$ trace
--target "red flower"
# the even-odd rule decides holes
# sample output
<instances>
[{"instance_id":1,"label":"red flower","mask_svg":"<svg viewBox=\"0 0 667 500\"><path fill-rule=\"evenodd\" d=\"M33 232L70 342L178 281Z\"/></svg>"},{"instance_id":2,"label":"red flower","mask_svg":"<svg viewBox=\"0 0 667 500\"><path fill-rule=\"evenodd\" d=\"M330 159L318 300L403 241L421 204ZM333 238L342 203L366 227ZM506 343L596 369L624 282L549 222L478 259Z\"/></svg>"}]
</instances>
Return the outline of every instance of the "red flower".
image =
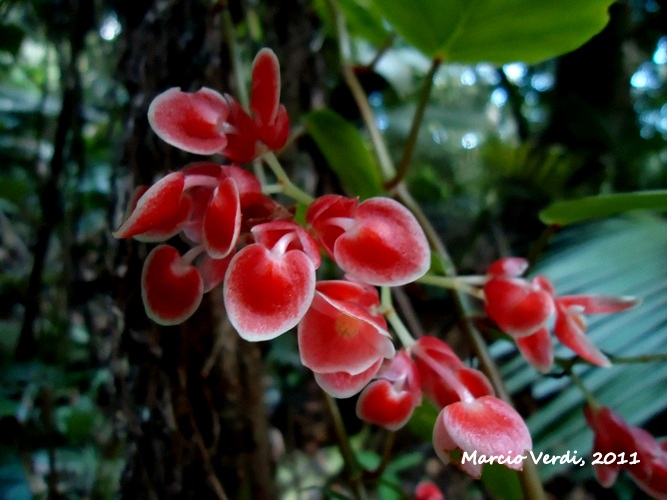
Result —
<instances>
[{"instance_id":1,"label":"red flower","mask_svg":"<svg viewBox=\"0 0 667 500\"><path fill-rule=\"evenodd\" d=\"M519 277L528 267L527 260L516 258L505 258L494 262L487 273L489 278L484 287L485 310L501 329L516 340L519 349L529 363L543 373L549 372L553 364L553 348L547 324L555 313L554 332L556 337L566 346L583 358L595 365L606 367L611 365L610 361L590 340L586 335L586 324L583 314L613 313L625 310L638 304L639 300L632 297L611 297L595 295L586 295L556 296L553 286L545 276L537 276L531 281Z\"/></svg>"},{"instance_id":2,"label":"red flower","mask_svg":"<svg viewBox=\"0 0 667 500\"><path fill-rule=\"evenodd\" d=\"M667 499L667 442L659 443L652 435L640 428L631 426L618 414L606 407L585 405L584 412L587 421L594 433L593 451L594 455L599 453L602 464L594 464L594 470L599 482L606 487L612 486L621 470L627 471L642 490L655 498ZM604 460L609 454L613 454L613 460Z\"/></svg>"},{"instance_id":3,"label":"red flower","mask_svg":"<svg viewBox=\"0 0 667 500\"><path fill-rule=\"evenodd\" d=\"M316 244L304 229L294 222L286 221L274 221L254 226L251 230L257 242L247 246L238 252L231 261L224 281L223 294L228 317L240 336L247 340L254 341L272 339L297 325L310 306L315 292L315 270L319 263L320 256L315 250Z\"/></svg>"},{"instance_id":4,"label":"red flower","mask_svg":"<svg viewBox=\"0 0 667 500\"><path fill-rule=\"evenodd\" d=\"M274 150L280 149L286 143L289 133L289 120L285 107L279 104L280 94L279 62L271 50L266 48L259 51L253 63L251 104L253 118L228 94L222 95L210 88L203 88L193 93L184 92L177 88L172 88L157 96L150 105L148 113L149 123L157 135L166 142L187 152L205 155L220 153L232 161L249 162L265 149Z\"/></svg>"},{"instance_id":5,"label":"red flower","mask_svg":"<svg viewBox=\"0 0 667 500\"><path fill-rule=\"evenodd\" d=\"M437 338L429 336L420 337L411 350L415 359L415 364L418 370L421 387L429 401L440 409L461 399L461 388L475 397L495 394L493 388L485 375L478 370L467 367L448 345L443 341ZM449 376L442 376L445 370Z\"/></svg>"},{"instance_id":6,"label":"red flower","mask_svg":"<svg viewBox=\"0 0 667 500\"><path fill-rule=\"evenodd\" d=\"M373 287L349 281L323 281L317 283L315 296L310 307L298 326L298 341L300 354L303 365L315 372L318 383L334 397L349 397L359 392L373 377L379 369L383 359L394 356L394 348L384 318L377 310L380 304L377 292Z\"/></svg>"},{"instance_id":7,"label":"red flower","mask_svg":"<svg viewBox=\"0 0 667 500\"><path fill-rule=\"evenodd\" d=\"M436 421L433 433L433 445L437 454L445 464L452 463L474 478L480 478L484 464L491 457L496 457L495 461L515 470L522 470L524 453L532 448L532 441L525 422L513 408L496 397L484 396L476 399L464 400L446 406L440 413Z\"/></svg>"},{"instance_id":8,"label":"red flower","mask_svg":"<svg viewBox=\"0 0 667 500\"><path fill-rule=\"evenodd\" d=\"M401 350L393 359L386 361L382 368L375 376L376 380L370 383L362 392L357 400L356 409L357 416L366 422L380 426L393 431L397 430L405 425L411 416L415 407L421 404L422 395L416 366L407 351Z\"/></svg>"},{"instance_id":9,"label":"red flower","mask_svg":"<svg viewBox=\"0 0 667 500\"><path fill-rule=\"evenodd\" d=\"M203 280L198 270L183 259L175 248L167 245L159 245L152 250L145 261L141 278L142 296L147 315L157 323L163 325L174 325L182 322L193 314L200 304L203 293Z\"/></svg>"},{"instance_id":10,"label":"red flower","mask_svg":"<svg viewBox=\"0 0 667 500\"><path fill-rule=\"evenodd\" d=\"M394 200L380 197L372 198L359 203L358 200L335 195L327 195L313 202L307 211L307 220L317 238L328 254L345 272L350 279L377 286L399 286L415 280L424 275L430 266L430 252L427 240L420 225L410 211Z\"/></svg>"},{"instance_id":11,"label":"red flower","mask_svg":"<svg viewBox=\"0 0 667 500\"><path fill-rule=\"evenodd\" d=\"M415 492L414 500L444 500L444 496L442 492L437 485L430 481L421 481L417 486Z\"/></svg>"}]
</instances>

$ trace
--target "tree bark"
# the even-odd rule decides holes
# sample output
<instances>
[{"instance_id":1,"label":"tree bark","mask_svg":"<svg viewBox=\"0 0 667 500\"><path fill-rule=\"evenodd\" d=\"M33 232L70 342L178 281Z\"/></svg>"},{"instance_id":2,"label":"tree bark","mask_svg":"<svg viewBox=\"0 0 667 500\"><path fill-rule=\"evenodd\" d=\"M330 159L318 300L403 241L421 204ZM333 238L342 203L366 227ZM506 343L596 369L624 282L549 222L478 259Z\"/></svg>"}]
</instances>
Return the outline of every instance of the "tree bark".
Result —
<instances>
[{"instance_id":1,"label":"tree bark","mask_svg":"<svg viewBox=\"0 0 667 500\"><path fill-rule=\"evenodd\" d=\"M134 242L120 242L116 268L126 269L117 286L117 299L125 309L125 329L119 355L129 360L129 371L118 376L119 408L127 434L127 465L123 476L122 493L127 498L275 498L274 469L269 446L267 416L263 401L263 370L258 346L241 340L226 321L220 290L208 293L195 315L179 327L159 327L146 320L139 289L141 266L148 248ZM124 48L120 66L121 76L130 96L122 160L134 177L122 189L128 194L136 183L150 184L159 176L195 160L160 141L149 128L146 115L151 100L160 92L175 86L191 91L207 85L222 92L231 90L229 59L219 13L205 0L174 1L139 0L133 3L119 2L117 8L124 27Z\"/></svg>"}]
</instances>

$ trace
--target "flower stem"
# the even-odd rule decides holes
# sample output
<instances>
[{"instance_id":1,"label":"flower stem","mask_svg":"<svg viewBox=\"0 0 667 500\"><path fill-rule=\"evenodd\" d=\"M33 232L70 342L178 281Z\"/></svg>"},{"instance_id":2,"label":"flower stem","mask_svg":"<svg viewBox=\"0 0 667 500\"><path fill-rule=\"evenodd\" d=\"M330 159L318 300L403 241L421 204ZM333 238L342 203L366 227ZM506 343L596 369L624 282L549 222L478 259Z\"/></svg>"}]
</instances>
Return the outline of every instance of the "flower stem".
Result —
<instances>
[{"instance_id":1,"label":"flower stem","mask_svg":"<svg viewBox=\"0 0 667 500\"><path fill-rule=\"evenodd\" d=\"M397 186L404 178L408 171L423 119L425 109L430 97L431 90L433 86L434 75L440 66L441 62L440 58L435 58L432 62L431 68L425 78L423 86L419 96L419 100L413 118L407 141L403 151L403 156L398 166L397 172L392 179L385 183L385 189L390 190Z\"/></svg>"},{"instance_id":2,"label":"flower stem","mask_svg":"<svg viewBox=\"0 0 667 500\"><path fill-rule=\"evenodd\" d=\"M261 157L263 159L275 175L278 183L283 188L279 191L297 201L308 205L313 202L313 197L293 184L274 153L268 152ZM276 192L275 185L271 185L264 188L265 192Z\"/></svg>"},{"instance_id":3,"label":"flower stem","mask_svg":"<svg viewBox=\"0 0 667 500\"><path fill-rule=\"evenodd\" d=\"M424 284L460 291L479 299L483 299L484 295L481 289L471 286L462 279L458 277L442 276L430 275L428 274L417 280L417 281Z\"/></svg>"},{"instance_id":4,"label":"flower stem","mask_svg":"<svg viewBox=\"0 0 667 500\"><path fill-rule=\"evenodd\" d=\"M367 495L362 483L362 470L352 449L350 443L337 403L330 395L323 391L322 392L324 396L328 411L331 417L335 432L337 437L339 449L349 473L349 481L355 499L360 500L365 500Z\"/></svg>"},{"instance_id":5,"label":"flower stem","mask_svg":"<svg viewBox=\"0 0 667 500\"><path fill-rule=\"evenodd\" d=\"M335 0L327 0L335 21L341 59L342 75L356 103L369 134L378 163L383 180L387 181L395 176L396 170L389 154L388 148L376 123L374 113L369 103L365 92L354 71L351 59L351 44L343 16Z\"/></svg>"},{"instance_id":6,"label":"flower stem","mask_svg":"<svg viewBox=\"0 0 667 500\"><path fill-rule=\"evenodd\" d=\"M402 345L407 349L416 343L414 339L394 309L392 300L390 287L381 287L381 309L385 317L393 329Z\"/></svg>"}]
</instances>

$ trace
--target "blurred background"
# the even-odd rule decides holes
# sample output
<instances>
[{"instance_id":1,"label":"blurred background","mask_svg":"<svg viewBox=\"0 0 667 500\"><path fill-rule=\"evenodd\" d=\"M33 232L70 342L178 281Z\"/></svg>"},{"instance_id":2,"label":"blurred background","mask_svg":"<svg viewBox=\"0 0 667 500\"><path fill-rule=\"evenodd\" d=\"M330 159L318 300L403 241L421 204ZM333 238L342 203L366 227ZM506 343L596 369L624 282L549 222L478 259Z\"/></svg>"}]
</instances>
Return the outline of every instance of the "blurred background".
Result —
<instances>
[{"instance_id":1,"label":"blurred background","mask_svg":"<svg viewBox=\"0 0 667 500\"><path fill-rule=\"evenodd\" d=\"M114 241L110 232L120 224L131 190L195 159L161 142L149 128L145 114L153 97L170 86L192 91L205 86L236 94L232 54L238 54L246 71L259 47L272 47L281 61L283 99L298 139L280 157L296 183L315 195L341 188L312 139L302 129L307 111L327 106L361 126L356 107L340 76L339 54L324 1L206 0L0 0L0 498L307 498L334 497L341 464L326 408L310 373L300 365L293 334L262 345L242 342L225 319L220 292L210 292L191 321L176 327L157 327L144 314L139 287L141 265L150 248L135 241ZM578 50L538 65L443 65L438 71L407 183L440 232L462 273L481 273L499 255L523 255L538 260L537 270L552 278L559 293L602 293L643 296L644 304L634 311L590 322L592 338L607 352L627 356L667 351L667 223L661 214L640 213L582 224L552 235L536 215L551 202L595 194L667 188L667 2L663 0L621 0L612 6L609 26ZM379 39L359 18L349 18L358 74L395 157L400 158L429 60L397 38ZM489 331L487 338L534 437L536 450L556 453L577 449L580 456L590 452L591 438L581 415L582 397L566 378L540 376L517 356L512 343ZM394 455L379 484L380 498L406 498L422 478L436 481L451 498L503 498L493 485L508 478L474 482L435 460L430 443L431 410L425 408L397 438ZM601 401L658 436L666 435L667 363L598 370L581 369L582 378ZM447 339L463 358L470 355L449 296L413 285L405 289L405 299L412 303L422 331ZM544 467L540 471L548 491L557 497L594 498L603 494L589 468ZM379 462L387 433L362 426L354 416L354 401L344 400L340 407L362 463L370 468ZM643 498L624 476L604 498ZM382 45L387 47L373 68L368 66Z\"/></svg>"}]
</instances>

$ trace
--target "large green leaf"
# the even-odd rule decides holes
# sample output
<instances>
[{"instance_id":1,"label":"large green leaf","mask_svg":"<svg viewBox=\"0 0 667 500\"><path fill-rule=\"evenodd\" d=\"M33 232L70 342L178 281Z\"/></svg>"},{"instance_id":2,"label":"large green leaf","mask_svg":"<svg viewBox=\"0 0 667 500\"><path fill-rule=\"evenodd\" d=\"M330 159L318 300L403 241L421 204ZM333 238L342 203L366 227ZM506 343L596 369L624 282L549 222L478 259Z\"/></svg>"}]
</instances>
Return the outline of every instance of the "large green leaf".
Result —
<instances>
[{"instance_id":1,"label":"large green leaf","mask_svg":"<svg viewBox=\"0 0 667 500\"><path fill-rule=\"evenodd\" d=\"M372 0L378 10L407 41L429 56L441 58L446 61L467 63L488 62L501 64L514 61L537 62L574 50L600 31L608 21L608 8L614 0L420 0L412 3L401 0Z\"/></svg>"},{"instance_id":2,"label":"large green leaf","mask_svg":"<svg viewBox=\"0 0 667 500\"><path fill-rule=\"evenodd\" d=\"M640 209L667 210L667 191L652 191L603 195L553 203L539 213L540 219L547 224L553 224L562 226L574 223Z\"/></svg>"},{"instance_id":3,"label":"large green leaf","mask_svg":"<svg viewBox=\"0 0 667 500\"><path fill-rule=\"evenodd\" d=\"M368 198L382 193L382 186L378 167L373 157L367 148L359 131L350 123L334 112L329 110L320 110L309 113L306 120L308 131L349 194L357 195L363 198Z\"/></svg>"}]
</instances>

